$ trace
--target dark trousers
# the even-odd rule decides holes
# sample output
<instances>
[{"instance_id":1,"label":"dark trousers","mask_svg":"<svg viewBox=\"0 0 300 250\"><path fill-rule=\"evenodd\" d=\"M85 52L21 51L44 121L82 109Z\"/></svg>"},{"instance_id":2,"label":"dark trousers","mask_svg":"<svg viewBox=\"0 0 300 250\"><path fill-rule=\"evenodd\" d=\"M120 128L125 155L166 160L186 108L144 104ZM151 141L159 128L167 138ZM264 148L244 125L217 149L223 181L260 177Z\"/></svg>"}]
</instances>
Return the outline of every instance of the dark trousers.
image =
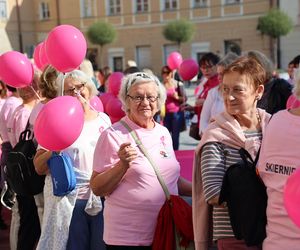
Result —
<instances>
[{"instance_id":1,"label":"dark trousers","mask_svg":"<svg viewBox=\"0 0 300 250\"><path fill-rule=\"evenodd\" d=\"M21 196L17 195L18 207L19 212L20 216L20 225L18 233L18 237L17 248L19 250L31 250L35 249L41 233L40 224L37 209L34 198L31 196Z\"/></svg>"},{"instance_id":2,"label":"dark trousers","mask_svg":"<svg viewBox=\"0 0 300 250\"><path fill-rule=\"evenodd\" d=\"M173 144L173 148L174 150L178 150L179 146L179 140L180 132L182 128L182 124L184 123L184 113L179 111L180 112L170 113L167 112L164 118L164 125L169 131L171 135Z\"/></svg>"},{"instance_id":3,"label":"dark trousers","mask_svg":"<svg viewBox=\"0 0 300 250\"><path fill-rule=\"evenodd\" d=\"M88 200L77 200L73 212L71 222L69 229L69 236L67 244L67 250L83 250L87 249L92 250L106 250L105 244L103 240L103 210L98 214L94 216L89 215L84 211L87 201ZM102 205L104 209L104 199L102 199Z\"/></svg>"}]
</instances>

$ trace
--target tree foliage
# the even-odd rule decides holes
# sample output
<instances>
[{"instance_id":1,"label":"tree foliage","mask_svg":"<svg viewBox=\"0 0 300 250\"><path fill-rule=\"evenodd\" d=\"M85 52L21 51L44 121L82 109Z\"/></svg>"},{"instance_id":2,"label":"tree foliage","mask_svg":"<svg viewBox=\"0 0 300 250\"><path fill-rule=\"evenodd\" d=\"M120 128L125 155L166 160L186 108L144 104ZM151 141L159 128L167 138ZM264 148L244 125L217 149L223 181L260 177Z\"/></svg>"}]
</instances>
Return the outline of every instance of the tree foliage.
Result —
<instances>
[{"instance_id":1,"label":"tree foliage","mask_svg":"<svg viewBox=\"0 0 300 250\"><path fill-rule=\"evenodd\" d=\"M264 34L268 35L273 38L278 38L278 37L287 35L292 29L293 27L293 23L291 18L285 13L277 9L271 9L266 15L259 18L257 29L260 30L262 34Z\"/></svg>"},{"instance_id":2,"label":"tree foliage","mask_svg":"<svg viewBox=\"0 0 300 250\"><path fill-rule=\"evenodd\" d=\"M114 28L111 24L104 22L96 22L89 27L87 32L87 36L90 42L94 44L100 45L101 47L112 42L113 42L116 37L116 32Z\"/></svg>"},{"instance_id":3,"label":"tree foliage","mask_svg":"<svg viewBox=\"0 0 300 250\"><path fill-rule=\"evenodd\" d=\"M164 37L168 40L175 42L180 46L181 43L190 41L193 37L195 32L195 29L194 24L186 20L180 19L182 20L176 20L169 23L164 27L163 32Z\"/></svg>"}]
</instances>

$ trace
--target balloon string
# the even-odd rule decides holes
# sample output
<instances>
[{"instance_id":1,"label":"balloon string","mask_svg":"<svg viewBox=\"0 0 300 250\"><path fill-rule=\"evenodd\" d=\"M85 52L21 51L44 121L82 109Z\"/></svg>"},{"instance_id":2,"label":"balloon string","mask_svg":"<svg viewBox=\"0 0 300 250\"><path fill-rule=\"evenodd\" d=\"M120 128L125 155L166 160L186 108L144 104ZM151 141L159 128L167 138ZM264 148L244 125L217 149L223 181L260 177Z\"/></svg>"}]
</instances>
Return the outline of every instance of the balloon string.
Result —
<instances>
[{"instance_id":1,"label":"balloon string","mask_svg":"<svg viewBox=\"0 0 300 250\"><path fill-rule=\"evenodd\" d=\"M90 102L83 97L80 93L80 91L76 91L76 90L74 91L76 95L80 98L93 110L98 113L99 116L100 112L95 109L90 103ZM123 139L111 125L110 123L109 123L104 119L100 116L100 117L112 130L119 138L119 139L123 140Z\"/></svg>"},{"instance_id":2,"label":"balloon string","mask_svg":"<svg viewBox=\"0 0 300 250\"><path fill-rule=\"evenodd\" d=\"M37 92L33 87L32 85L30 86L34 93L37 97L40 102L42 100L38 93Z\"/></svg>"}]
</instances>

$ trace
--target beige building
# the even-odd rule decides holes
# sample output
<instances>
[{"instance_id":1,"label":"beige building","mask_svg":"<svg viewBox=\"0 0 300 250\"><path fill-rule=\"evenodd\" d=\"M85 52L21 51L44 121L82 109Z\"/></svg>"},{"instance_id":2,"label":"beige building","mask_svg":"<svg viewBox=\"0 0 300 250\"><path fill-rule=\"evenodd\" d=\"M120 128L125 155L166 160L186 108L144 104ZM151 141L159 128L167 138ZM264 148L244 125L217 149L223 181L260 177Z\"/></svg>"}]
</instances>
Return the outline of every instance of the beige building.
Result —
<instances>
[{"instance_id":1,"label":"beige building","mask_svg":"<svg viewBox=\"0 0 300 250\"><path fill-rule=\"evenodd\" d=\"M161 66L165 64L169 53L178 49L176 44L165 39L162 34L163 27L170 21L177 19L186 19L194 23L196 30L195 36L190 42L182 44L180 52L184 58L193 58L198 60L202 53L213 51L221 56L230 50L240 52L245 50L256 49L269 55L269 39L261 34L256 30L258 18L270 9L270 0L27 0L19 1L20 16L18 21L15 4L18 0L0 0L1 26L0 25L1 52L7 48L16 50L20 50L20 38L18 34L22 34L23 50L31 54L34 45L44 40L51 29L60 24L70 24L75 26L85 33L90 25L94 22L100 20L113 24L117 32L117 38L113 43L104 46L101 66L109 66L115 70L124 70L128 60L135 60L140 68L150 68L156 73L160 72ZM89 56L93 49L96 54L95 63L100 66L99 47L89 43ZM3 48L2 39L7 40ZM3 11L6 12L6 20L4 17Z\"/></svg>"}]
</instances>

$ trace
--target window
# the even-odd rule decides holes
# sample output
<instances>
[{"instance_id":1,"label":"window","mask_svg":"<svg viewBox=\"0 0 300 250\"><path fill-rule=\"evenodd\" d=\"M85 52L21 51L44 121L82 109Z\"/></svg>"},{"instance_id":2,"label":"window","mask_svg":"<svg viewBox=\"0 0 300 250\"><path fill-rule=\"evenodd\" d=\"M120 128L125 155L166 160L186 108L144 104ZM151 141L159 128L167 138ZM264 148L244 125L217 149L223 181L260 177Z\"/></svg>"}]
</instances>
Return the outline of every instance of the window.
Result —
<instances>
[{"instance_id":1,"label":"window","mask_svg":"<svg viewBox=\"0 0 300 250\"><path fill-rule=\"evenodd\" d=\"M203 7L207 7L208 3L207 5L207 0L194 0L194 2L193 7L196 8Z\"/></svg>"},{"instance_id":2,"label":"window","mask_svg":"<svg viewBox=\"0 0 300 250\"><path fill-rule=\"evenodd\" d=\"M177 0L165 0L164 7L165 10L173 10L177 9Z\"/></svg>"},{"instance_id":3,"label":"window","mask_svg":"<svg viewBox=\"0 0 300 250\"><path fill-rule=\"evenodd\" d=\"M123 72L123 58L121 57L113 57L113 71L118 72Z\"/></svg>"},{"instance_id":4,"label":"window","mask_svg":"<svg viewBox=\"0 0 300 250\"><path fill-rule=\"evenodd\" d=\"M136 48L136 54L137 64L141 69L146 68L151 68L152 65L151 60L151 50L150 46L139 46L137 47Z\"/></svg>"},{"instance_id":5,"label":"window","mask_svg":"<svg viewBox=\"0 0 300 250\"><path fill-rule=\"evenodd\" d=\"M227 5L228 4L238 4L242 1L238 0L225 0L225 4Z\"/></svg>"},{"instance_id":6,"label":"window","mask_svg":"<svg viewBox=\"0 0 300 250\"><path fill-rule=\"evenodd\" d=\"M40 19L49 19L50 17L49 3L45 2L41 2L40 5Z\"/></svg>"},{"instance_id":7,"label":"window","mask_svg":"<svg viewBox=\"0 0 300 250\"><path fill-rule=\"evenodd\" d=\"M118 0L108 0L108 15L116 15L121 13L121 4L120 2L122 1Z\"/></svg>"},{"instance_id":8,"label":"window","mask_svg":"<svg viewBox=\"0 0 300 250\"><path fill-rule=\"evenodd\" d=\"M7 17L7 11L6 0L0 0L0 19L8 18Z\"/></svg>"},{"instance_id":9,"label":"window","mask_svg":"<svg viewBox=\"0 0 300 250\"><path fill-rule=\"evenodd\" d=\"M93 0L81 0L80 2L81 12L81 16L84 17L91 17L92 15L92 4Z\"/></svg>"},{"instance_id":10,"label":"window","mask_svg":"<svg viewBox=\"0 0 300 250\"><path fill-rule=\"evenodd\" d=\"M136 0L136 11L137 13L142 12L148 12L149 4L148 5L148 0Z\"/></svg>"},{"instance_id":11,"label":"window","mask_svg":"<svg viewBox=\"0 0 300 250\"><path fill-rule=\"evenodd\" d=\"M237 55L241 55L241 40L239 39L236 39L232 40L226 40L224 41L225 53L226 55L229 52L233 52L237 54Z\"/></svg>"}]
</instances>

